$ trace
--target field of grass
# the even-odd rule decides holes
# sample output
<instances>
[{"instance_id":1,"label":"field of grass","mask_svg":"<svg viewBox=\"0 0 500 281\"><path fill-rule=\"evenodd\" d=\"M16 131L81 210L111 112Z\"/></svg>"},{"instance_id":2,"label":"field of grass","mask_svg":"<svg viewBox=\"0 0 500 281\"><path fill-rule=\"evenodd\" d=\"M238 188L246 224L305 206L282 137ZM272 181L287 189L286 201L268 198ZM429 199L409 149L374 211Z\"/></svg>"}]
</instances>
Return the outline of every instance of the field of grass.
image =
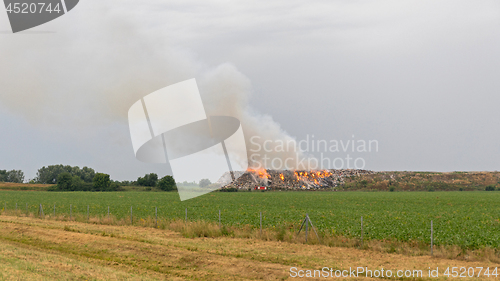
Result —
<instances>
[{"instance_id":1,"label":"field of grass","mask_svg":"<svg viewBox=\"0 0 500 281\"><path fill-rule=\"evenodd\" d=\"M430 221L434 223L434 245L457 245L464 249L476 249L484 247L500 248L500 192L299 192L245 192L229 193L215 192L188 201L180 202L177 192L124 192L102 193L80 192L40 192L0 191L0 208L14 211L17 202L18 213L25 213L27 204L29 213L37 213L39 204L43 205L45 214L52 214L54 203L56 207L56 215L68 218L71 203L73 217L81 214L80 219L86 218L88 204L91 217L106 217L109 205L112 216L118 219L129 219L132 205L134 222L147 219L154 216L154 206L158 207L158 218L163 219L184 219L187 207L189 221L218 222L218 209L222 212L222 224L230 226L243 227L248 225L255 228L259 226L259 212L263 213L263 228L285 228L296 231L307 212L315 225L323 235L357 238L361 236L360 217L363 216L364 226L364 239L382 240L386 239L404 242L415 242L430 243Z\"/></svg>"},{"instance_id":2,"label":"field of grass","mask_svg":"<svg viewBox=\"0 0 500 281\"><path fill-rule=\"evenodd\" d=\"M475 269L474 278L460 278L464 280L486 280L497 279L494 275L479 273L478 268L491 268L491 272L500 266L499 262L454 260L433 256L412 256L351 248L330 247L323 245L308 245L278 241L265 241L253 239L231 238L222 236L215 238L186 238L177 231L131 226L100 225L77 222L60 221L1 215L0 220L0 280L284 280L296 279L290 277L290 268L295 267L299 270L320 271L324 266L349 275L349 268L365 267L371 270L392 270L393 278L385 278L393 280L450 280L444 276L446 268ZM418 278L395 278L397 270L422 271ZM439 268L439 278L428 278L428 268ZM344 278L351 280L381 280L361 273L358 278ZM307 280L325 280L317 273L316 278L307 278ZM185 223L177 222L179 226Z\"/></svg>"}]
</instances>

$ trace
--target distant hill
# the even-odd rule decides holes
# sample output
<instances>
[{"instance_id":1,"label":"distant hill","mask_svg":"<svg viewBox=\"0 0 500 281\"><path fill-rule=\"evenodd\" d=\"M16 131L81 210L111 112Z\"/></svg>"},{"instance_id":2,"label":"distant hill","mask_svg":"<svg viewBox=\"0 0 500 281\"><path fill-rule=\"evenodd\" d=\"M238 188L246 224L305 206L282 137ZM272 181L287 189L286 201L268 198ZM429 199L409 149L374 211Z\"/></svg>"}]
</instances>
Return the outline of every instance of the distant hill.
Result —
<instances>
[{"instance_id":1,"label":"distant hill","mask_svg":"<svg viewBox=\"0 0 500 281\"><path fill-rule=\"evenodd\" d=\"M362 190L385 191L446 191L461 190L465 191L480 190L485 190L486 186L494 187L496 191L500 186L500 172L448 172L444 173L436 172L405 172L376 172L372 174L365 174L347 179L345 183L340 190Z\"/></svg>"}]
</instances>

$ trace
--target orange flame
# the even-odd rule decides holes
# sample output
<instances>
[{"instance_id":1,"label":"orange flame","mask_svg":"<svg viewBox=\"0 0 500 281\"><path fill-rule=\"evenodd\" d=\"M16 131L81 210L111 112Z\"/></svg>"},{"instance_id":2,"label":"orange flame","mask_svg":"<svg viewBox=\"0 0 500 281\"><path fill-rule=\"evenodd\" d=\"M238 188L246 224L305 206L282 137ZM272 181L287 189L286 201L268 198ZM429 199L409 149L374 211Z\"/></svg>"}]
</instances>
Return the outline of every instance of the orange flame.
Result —
<instances>
[{"instance_id":1,"label":"orange flame","mask_svg":"<svg viewBox=\"0 0 500 281\"><path fill-rule=\"evenodd\" d=\"M297 182L298 181L302 180L305 181L313 181L317 184L319 184L319 179L325 178L330 176L334 173L332 173L327 170L323 170L325 171L312 171L308 173L309 172L299 172L295 171L294 174Z\"/></svg>"},{"instance_id":2,"label":"orange flame","mask_svg":"<svg viewBox=\"0 0 500 281\"><path fill-rule=\"evenodd\" d=\"M321 179L329 177L333 175L333 173L327 170L318 170L314 171L294 171L295 182L301 182L299 181L309 182L313 182L317 185L320 184ZM254 169L250 168L246 171L253 173L259 177L263 179L270 179L271 177L265 168ZM284 183L285 177L283 173L279 173L279 177Z\"/></svg>"},{"instance_id":3,"label":"orange flame","mask_svg":"<svg viewBox=\"0 0 500 281\"><path fill-rule=\"evenodd\" d=\"M267 170L262 168L256 169L254 169L248 168L247 171L256 174L261 178L268 178L266 179L270 178L270 176L267 172Z\"/></svg>"}]
</instances>

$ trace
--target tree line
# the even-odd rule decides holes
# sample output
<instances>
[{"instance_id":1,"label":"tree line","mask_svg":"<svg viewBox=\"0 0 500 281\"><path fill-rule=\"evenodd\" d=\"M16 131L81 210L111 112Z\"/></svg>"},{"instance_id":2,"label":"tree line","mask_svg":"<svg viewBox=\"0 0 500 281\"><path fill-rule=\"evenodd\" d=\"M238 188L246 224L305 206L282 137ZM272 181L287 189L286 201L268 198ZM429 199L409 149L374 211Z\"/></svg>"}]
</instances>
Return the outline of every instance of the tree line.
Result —
<instances>
[{"instance_id":1,"label":"tree line","mask_svg":"<svg viewBox=\"0 0 500 281\"><path fill-rule=\"evenodd\" d=\"M147 174L143 177L139 177L135 183L137 185L151 187L156 187L161 190L164 191L170 191L177 190L176 182L175 181L173 177L168 175L160 179L158 179L158 175L154 173L150 173L152 174Z\"/></svg>"},{"instance_id":2,"label":"tree line","mask_svg":"<svg viewBox=\"0 0 500 281\"><path fill-rule=\"evenodd\" d=\"M58 177L62 174L69 174L73 177L77 177L83 182L88 183L92 183L93 180L96 174L95 170L91 168L86 167L80 168L77 166L73 167L68 165L64 166L65 165L51 165L45 168L45 166L39 169L34 180L35 183L46 184L58 184Z\"/></svg>"},{"instance_id":3,"label":"tree line","mask_svg":"<svg viewBox=\"0 0 500 281\"><path fill-rule=\"evenodd\" d=\"M23 183L25 177L23 171L19 170L9 170L11 171L4 170L0 170L0 182L6 182L19 183Z\"/></svg>"},{"instance_id":4,"label":"tree line","mask_svg":"<svg viewBox=\"0 0 500 281\"><path fill-rule=\"evenodd\" d=\"M29 181L29 183L38 184L50 184L55 185L49 188L49 191L122 191L124 186L142 186L154 188L163 191L170 191L177 190L176 182L173 177L168 175L160 179L157 174L153 173L147 174L143 177L139 177L136 181L124 181L120 182L111 180L110 175L103 173L97 173L94 169L87 167L79 168L78 166L60 165L49 165L38 170L35 178ZM24 183L24 173L19 170L5 171L7 170L0 170L0 182L7 182Z\"/></svg>"}]
</instances>

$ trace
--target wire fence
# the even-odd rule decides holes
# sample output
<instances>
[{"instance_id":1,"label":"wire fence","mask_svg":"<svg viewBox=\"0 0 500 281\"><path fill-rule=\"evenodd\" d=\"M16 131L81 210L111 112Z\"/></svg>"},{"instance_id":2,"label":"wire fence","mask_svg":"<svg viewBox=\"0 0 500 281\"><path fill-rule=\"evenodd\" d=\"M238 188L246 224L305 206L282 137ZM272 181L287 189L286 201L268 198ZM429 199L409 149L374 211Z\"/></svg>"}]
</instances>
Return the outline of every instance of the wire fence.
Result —
<instances>
[{"instance_id":1,"label":"wire fence","mask_svg":"<svg viewBox=\"0 0 500 281\"><path fill-rule=\"evenodd\" d=\"M65 206L57 206L57 204L50 205L38 204L38 206L31 206L26 203L26 210L18 209L18 203L15 203L15 208L11 210L7 209L6 201L2 210L2 214L22 216L31 216L42 219L49 218L59 219L72 221L75 220L81 221L83 216L88 223L92 217L109 219L117 217L114 216L110 206L104 209L100 206L91 210L91 206L86 204L86 212L81 212L82 206L75 208L80 212L74 213L74 208L73 204L69 204L69 209L65 209ZM296 235L298 237L304 228L305 242L307 243L310 232L309 227L310 225L318 241L322 240L308 214L306 214ZM358 235L353 236L359 238L359 248L363 248L364 237L363 222L363 215L360 218L360 231ZM430 255L433 255L434 239L434 226L431 219L429 232L430 244ZM156 206L151 208L151 215L146 217L154 219L154 227L158 228L158 207ZM134 221L143 220L145 216L138 216L134 217L134 207L130 206L129 218L130 220L130 225L134 225ZM261 237L263 232L263 221L262 210L255 215L259 220L259 230ZM223 221L223 215L220 209L218 211L218 227L222 228L224 224ZM188 208L185 208L184 217L184 222L196 221L198 219L190 220L188 214ZM161 218L159 219L179 219L179 216L174 215ZM34 207L38 208L34 212ZM47 212L50 208L51 212Z\"/></svg>"}]
</instances>

